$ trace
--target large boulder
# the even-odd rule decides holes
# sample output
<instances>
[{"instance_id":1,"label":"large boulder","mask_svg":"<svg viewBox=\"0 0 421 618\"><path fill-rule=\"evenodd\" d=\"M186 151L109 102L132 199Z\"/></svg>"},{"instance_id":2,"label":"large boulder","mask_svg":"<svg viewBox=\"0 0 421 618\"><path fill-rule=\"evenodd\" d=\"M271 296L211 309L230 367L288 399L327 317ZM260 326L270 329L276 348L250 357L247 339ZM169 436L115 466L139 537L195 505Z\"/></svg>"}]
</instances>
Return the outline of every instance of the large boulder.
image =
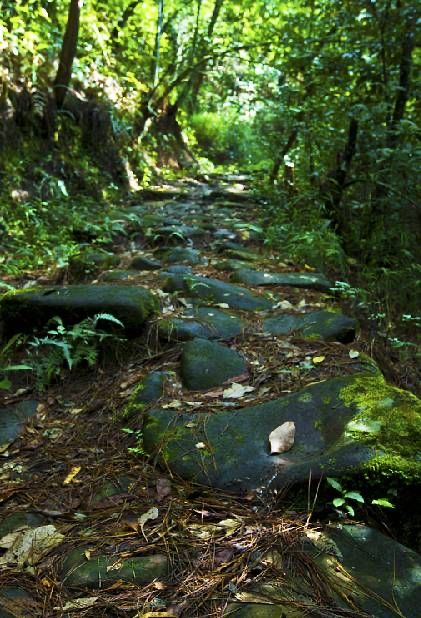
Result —
<instances>
[{"instance_id":1,"label":"large boulder","mask_svg":"<svg viewBox=\"0 0 421 618\"><path fill-rule=\"evenodd\" d=\"M303 314L283 314L268 318L263 323L263 327L264 331L276 335L288 335L295 334L310 339L336 340L344 343L348 343L354 340L357 323L356 320L338 312L326 311L319 311Z\"/></svg>"},{"instance_id":2,"label":"large boulder","mask_svg":"<svg viewBox=\"0 0 421 618\"><path fill-rule=\"evenodd\" d=\"M264 296L254 294L245 288L226 283L217 279L191 275L180 275L163 272L164 283L163 287L166 292L182 291L192 297L201 299L208 302L223 303L234 309L239 309L251 311L258 311L270 309L272 306L272 301L268 298Z\"/></svg>"},{"instance_id":3,"label":"large boulder","mask_svg":"<svg viewBox=\"0 0 421 618\"><path fill-rule=\"evenodd\" d=\"M140 286L112 285L103 284L97 285L82 284L63 287L56 286L26 290L13 295L7 295L0 302L0 318L4 323L6 333L29 332L35 327L41 326L54 316L59 316L67 323L76 323L90 316L102 313L107 313L112 315L123 323L127 332L134 335L139 334L147 318L158 310L158 303L150 291Z\"/></svg>"},{"instance_id":4,"label":"large boulder","mask_svg":"<svg viewBox=\"0 0 421 618\"><path fill-rule=\"evenodd\" d=\"M236 351L216 342L209 341L204 339L197 338L187 342L184 346L181 361L181 373L183 382L186 387L191 390L206 390L222 384L231 378L235 378L243 374L247 371L247 367L245 359Z\"/></svg>"},{"instance_id":5,"label":"large boulder","mask_svg":"<svg viewBox=\"0 0 421 618\"><path fill-rule=\"evenodd\" d=\"M421 479L421 403L414 395L386 384L382 376L360 373L315 384L285 397L250 407L219 412L192 414L157 409L150 412L144 430L144 445L147 452L158 453L165 464L182 477L204 484L234 491L258 490L262 491L281 488L292 482L307 482L310 474L314 478L327 474L337 476L364 472L369 477L382 475L385 479L396 478L407 483L415 483ZM290 450L279 455L270 455L269 433L287 421L294 421L296 429L294 445ZM197 449L197 443L203 443L207 448Z\"/></svg>"},{"instance_id":6,"label":"large boulder","mask_svg":"<svg viewBox=\"0 0 421 618\"><path fill-rule=\"evenodd\" d=\"M301 288L305 288L318 290L326 292L332 287L332 283L322 274L318 273L294 272L265 272L244 268L235 270L231 278L232 281L253 286L289 286Z\"/></svg>"}]
</instances>

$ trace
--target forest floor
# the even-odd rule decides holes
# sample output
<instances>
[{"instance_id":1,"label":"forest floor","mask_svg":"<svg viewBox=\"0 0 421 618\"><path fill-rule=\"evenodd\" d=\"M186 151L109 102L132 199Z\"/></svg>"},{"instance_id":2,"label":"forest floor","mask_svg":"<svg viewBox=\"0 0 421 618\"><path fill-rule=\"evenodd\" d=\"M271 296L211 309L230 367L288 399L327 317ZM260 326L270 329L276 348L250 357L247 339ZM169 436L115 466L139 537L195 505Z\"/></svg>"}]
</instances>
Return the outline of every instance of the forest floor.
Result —
<instances>
[{"instance_id":1,"label":"forest floor","mask_svg":"<svg viewBox=\"0 0 421 618\"><path fill-rule=\"evenodd\" d=\"M142 287L152 292L161 304L159 314L148 319L141 334L115 345L111 354L106 347L95 370L80 366L37 394L32 383L18 382L1 404L12 418L22 401L34 402L34 413L2 447L0 545L0 618L42 616L132 617L195 616L277 617L410 616L416 602L406 589L406 598L394 601L393 574L383 572L383 583L367 592L367 580L360 581L364 599L355 592L354 566L342 564L337 543L323 536L330 524L354 530L356 521L330 504L338 494L329 494L329 503L320 504L320 470L299 472L303 477L283 477L260 493L254 482L232 476L232 485L211 474L212 482L173 461L162 462L153 432L144 435L144 418L155 408L184 420L183 414L216 416L275 402L337 379L352 380L359 370L377 371L369 356L369 343L359 336L353 319L342 315L325 279L308 266L304 272L266 252L257 221L260 207L248 189L246 178L226 176L211 184L188 179L146 192L140 201L131 200L125 208L142 219L141 226L129 222L130 234L117 239L111 251L118 256L118 270L99 269L87 278L71 268L65 273L40 272L15 283L20 287L73 284ZM212 349L210 368L197 350L196 371L186 361L186 341L197 341L194 336L235 353L234 369L213 376L219 348ZM387 536L397 552L392 519L377 507L364 507L357 516L362 529ZM199 276L244 288L259 311L235 305L238 289L223 288L212 300ZM154 372L165 372L162 388L148 400L136 399L139 384ZM268 317L302 316L318 314L310 326L283 325L284 332L270 331ZM222 324L214 319L219 310L234 324L232 334L217 333ZM339 319L332 330L322 319L324 310ZM287 273L292 277L287 286L275 277ZM405 560L415 561L415 553L406 549ZM340 573L347 592L333 578ZM196 315L199 306L206 307L209 314ZM196 451L206 450L206 443L196 442ZM264 279L245 283L258 272ZM142 266L133 267L133 260L140 257ZM225 369L223 355L218 370Z\"/></svg>"}]
</instances>

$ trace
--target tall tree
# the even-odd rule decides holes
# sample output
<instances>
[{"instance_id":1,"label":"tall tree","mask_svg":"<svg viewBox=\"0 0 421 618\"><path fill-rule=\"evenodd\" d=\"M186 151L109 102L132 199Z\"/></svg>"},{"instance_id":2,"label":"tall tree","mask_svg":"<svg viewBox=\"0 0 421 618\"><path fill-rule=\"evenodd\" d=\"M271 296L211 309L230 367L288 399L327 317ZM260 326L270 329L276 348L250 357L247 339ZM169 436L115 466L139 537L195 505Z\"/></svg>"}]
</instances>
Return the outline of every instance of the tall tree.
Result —
<instances>
[{"instance_id":1,"label":"tall tree","mask_svg":"<svg viewBox=\"0 0 421 618\"><path fill-rule=\"evenodd\" d=\"M54 82L55 101L58 108L62 108L67 94L71 79L74 59L76 54L79 30L80 15L82 0L70 0L67 22L59 59L59 64L56 76Z\"/></svg>"}]
</instances>

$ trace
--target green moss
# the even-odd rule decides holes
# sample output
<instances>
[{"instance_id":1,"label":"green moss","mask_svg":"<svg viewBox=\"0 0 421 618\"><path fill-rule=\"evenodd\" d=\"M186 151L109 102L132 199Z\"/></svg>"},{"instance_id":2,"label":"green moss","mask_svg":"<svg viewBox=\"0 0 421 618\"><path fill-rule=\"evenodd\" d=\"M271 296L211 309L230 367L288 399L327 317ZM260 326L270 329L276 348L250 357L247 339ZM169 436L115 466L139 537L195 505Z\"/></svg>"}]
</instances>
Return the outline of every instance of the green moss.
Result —
<instances>
[{"instance_id":1,"label":"green moss","mask_svg":"<svg viewBox=\"0 0 421 618\"><path fill-rule=\"evenodd\" d=\"M312 397L311 393L307 392L305 392L299 396L298 400L303 403L307 403L312 401Z\"/></svg>"},{"instance_id":2,"label":"green moss","mask_svg":"<svg viewBox=\"0 0 421 618\"><path fill-rule=\"evenodd\" d=\"M339 395L346 406L356 408L357 414L347 426L347 434L355 440L364 442L375 447L378 453L365 467L371 471L387 475L398 476L406 480L412 480L421 479L421 403L417 397L410 393L394 387L389 386L381 375L371 376L364 375L357 377L348 385L341 390Z\"/></svg>"}]
</instances>

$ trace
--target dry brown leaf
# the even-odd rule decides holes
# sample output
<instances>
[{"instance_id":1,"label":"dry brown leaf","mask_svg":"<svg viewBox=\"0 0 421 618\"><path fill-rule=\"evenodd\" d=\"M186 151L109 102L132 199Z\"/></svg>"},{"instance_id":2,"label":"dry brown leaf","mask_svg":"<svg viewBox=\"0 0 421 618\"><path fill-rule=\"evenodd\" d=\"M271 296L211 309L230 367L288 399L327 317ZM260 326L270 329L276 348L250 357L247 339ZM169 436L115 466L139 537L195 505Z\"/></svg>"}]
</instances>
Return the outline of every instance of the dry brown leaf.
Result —
<instances>
[{"instance_id":1,"label":"dry brown leaf","mask_svg":"<svg viewBox=\"0 0 421 618\"><path fill-rule=\"evenodd\" d=\"M269 438L271 450L271 454L276 454L285 452L291 449L294 444L295 436L295 423L291 421L287 421L281 425L276 428L270 433Z\"/></svg>"},{"instance_id":2,"label":"dry brown leaf","mask_svg":"<svg viewBox=\"0 0 421 618\"><path fill-rule=\"evenodd\" d=\"M171 495L172 487L170 481L166 478L162 477L157 479L156 484L157 498L158 502L162 501L165 498Z\"/></svg>"}]
</instances>

